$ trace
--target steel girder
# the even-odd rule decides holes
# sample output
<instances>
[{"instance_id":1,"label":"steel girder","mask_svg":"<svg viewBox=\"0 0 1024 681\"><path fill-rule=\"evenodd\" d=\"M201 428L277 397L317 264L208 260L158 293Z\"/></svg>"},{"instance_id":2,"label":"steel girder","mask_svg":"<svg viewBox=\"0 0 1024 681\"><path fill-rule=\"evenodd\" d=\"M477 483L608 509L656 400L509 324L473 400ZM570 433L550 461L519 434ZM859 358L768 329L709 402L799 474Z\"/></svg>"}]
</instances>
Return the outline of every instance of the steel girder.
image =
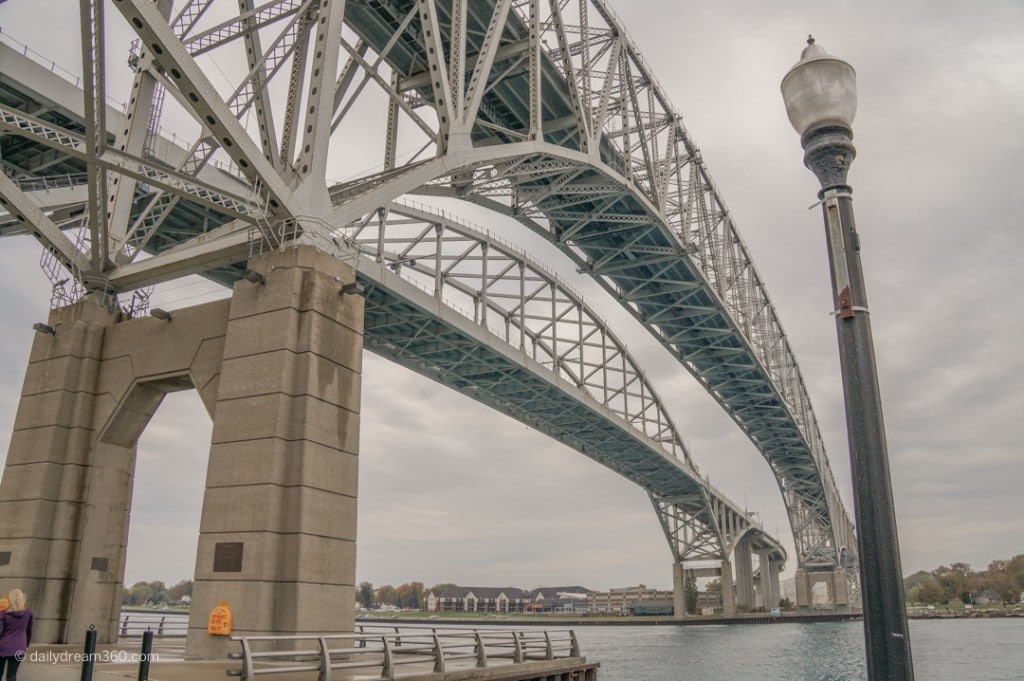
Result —
<instances>
[{"instance_id":1,"label":"steel girder","mask_svg":"<svg viewBox=\"0 0 1024 681\"><path fill-rule=\"evenodd\" d=\"M838 492L799 368L759 276L727 210L680 118L605 1L479 3L451 18L448 3L417 2L422 21L408 26L396 49L392 39L411 3L398 0L351 0L347 22L372 51L387 35L392 41L382 69L401 74L387 95L421 112L413 119L419 129L430 119L437 121L426 146L448 161L446 169L419 191L456 196L505 210L553 241L611 292L691 371L756 444L775 473L788 510L801 566L838 566L841 552L852 550L853 529ZM414 155L409 165L332 189L335 202L366 200L379 203L408 190L427 173ZM469 166L467 150L495 149L492 160ZM453 103L452 85L466 80L470 94ZM540 142L531 152L514 155L508 147Z\"/></svg>"},{"instance_id":2,"label":"steel girder","mask_svg":"<svg viewBox=\"0 0 1024 681\"><path fill-rule=\"evenodd\" d=\"M400 201L389 205L383 220L376 212L336 234L356 246L365 257L385 265L428 292L536 362L600 402L602 406L662 446L664 453L697 470L659 396L635 361L604 320L554 274L507 243L456 218L425 206Z\"/></svg>"},{"instance_id":3,"label":"steel girder","mask_svg":"<svg viewBox=\"0 0 1024 681\"><path fill-rule=\"evenodd\" d=\"M113 213L106 221L59 211L23 223L79 278L112 293L197 271L226 281L243 257L251 226L269 235L285 224L298 225L295 235L342 228L408 191L440 191L501 207L549 238L615 295L669 347L755 441L775 472L790 514L801 565L835 564L840 547L854 547L797 367L744 246L684 127L620 24L602 0L484 0L452 3L433 0L278 0L261 4L191 0L174 13L165 1L115 0L112 4L139 36L140 46L130 59L136 78L128 126L117 124L109 136L97 135L103 122L94 101L102 98L103 78L91 80L92 109L50 123L77 134L77 138L30 132L23 122L41 113L3 102L18 117L5 129L23 142L41 175L72 170L96 177L102 168ZM388 108L383 171L327 190L324 174L330 132L348 123L368 87L384 94ZM154 150L164 92L199 130L185 153ZM200 60L238 65L234 90L215 88ZM91 18L87 68L95 75L102 72L102 33ZM206 172L209 161L230 161L240 183ZM60 239L59 230L70 225L93 230L81 244ZM0 195L14 204L26 199L15 184L5 184ZM96 17L96 4L83 0L83 16ZM85 142L85 157L71 154Z\"/></svg>"},{"instance_id":4,"label":"steel girder","mask_svg":"<svg viewBox=\"0 0 1024 681\"><path fill-rule=\"evenodd\" d=\"M554 274L515 247L454 216L409 202L394 202L382 213L375 211L334 234L334 243L322 247L353 263L366 290L366 344L368 348L548 434L640 485L649 494L677 562L728 559L742 535L751 534L755 545L785 562L787 552L752 517L702 478L651 383L609 326ZM361 257L355 260L343 246L358 250Z\"/></svg>"}]
</instances>

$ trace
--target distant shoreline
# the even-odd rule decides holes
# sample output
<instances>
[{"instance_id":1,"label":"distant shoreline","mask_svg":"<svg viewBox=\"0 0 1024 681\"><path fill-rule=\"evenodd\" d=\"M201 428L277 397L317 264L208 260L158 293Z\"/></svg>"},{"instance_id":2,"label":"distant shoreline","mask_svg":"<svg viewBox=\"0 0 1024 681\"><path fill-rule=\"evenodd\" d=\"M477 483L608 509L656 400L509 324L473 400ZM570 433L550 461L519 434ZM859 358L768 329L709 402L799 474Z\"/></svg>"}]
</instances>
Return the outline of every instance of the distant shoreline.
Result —
<instances>
[{"instance_id":1,"label":"distant shoreline","mask_svg":"<svg viewBox=\"0 0 1024 681\"><path fill-rule=\"evenodd\" d=\"M545 616L529 619L506 617L441 617L434 619L423 617L356 616L356 623L365 625L398 626L405 624L430 625L440 627L446 624L459 625L500 626L640 626L675 625L689 626L743 624L809 623L862 620L862 613L815 613L806 615L788 614L779 616L757 613L731 618L701 617L682 619L654 616L600 617L573 617ZM969 619L1024 618L1024 609L1011 609L908 611L908 619L928 620L933 619Z\"/></svg>"},{"instance_id":2,"label":"distant shoreline","mask_svg":"<svg viewBox=\"0 0 1024 681\"><path fill-rule=\"evenodd\" d=\"M908 619L978 619L1001 618L1024 618L1024 608L1018 607L1011 609L1004 608L982 609L937 609L933 610L913 609L908 612Z\"/></svg>"},{"instance_id":3,"label":"distant shoreline","mask_svg":"<svg viewBox=\"0 0 1024 681\"><path fill-rule=\"evenodd\" d=\"M717 626L731 624L809 623L860 620L860 613L818 613L807 615L790 615L772 616L762 613L726 618L702 617L682 619L654 616L598 617L570 617L544 616L530 619L475 617L446 617L434 619L417 617L370 617L360 616L356 618L357 625L400 626L404 624L423 624L439 627L446 625L511 626L650 626L670 625L685 626Z\"/></svg>"},{"instance_id":4,"label":"distant shoreline","mask_svg":"<svg viewBox=\"0 0 1024 681\"><path fill-rule=\"evenodd\" d=\"M355 622L366 625L399 626L403 624L413 624L442 626L446 623L460 625L477 624L481 626L624 626L681 625L688 626L734 624L792 623L806 623L859 620L863 618L861 613L819 613L801 615L788 613L780 616L773 616L763 613L754 613L730 618L698 617L683 619L654 616L596 617L585 616L579 617L544 616L532 618L491 617L481 616L464 617L396 616L357 616ZM923 620L953 619L1024 618L1024 607L1012 608L950 609L927 610L920 608L908 609L907 619ZM190 611L186 608L147 608L139 606L121 607L121 612L154 615L188 615Z\"/></svg>"}]
</instances>

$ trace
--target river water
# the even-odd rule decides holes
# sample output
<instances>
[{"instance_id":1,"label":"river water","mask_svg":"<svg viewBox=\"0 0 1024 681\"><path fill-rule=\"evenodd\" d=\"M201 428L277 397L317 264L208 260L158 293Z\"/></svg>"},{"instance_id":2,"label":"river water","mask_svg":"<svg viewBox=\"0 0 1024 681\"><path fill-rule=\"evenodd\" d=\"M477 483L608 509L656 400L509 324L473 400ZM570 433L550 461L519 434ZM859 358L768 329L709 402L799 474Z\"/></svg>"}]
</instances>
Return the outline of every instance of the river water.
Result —
<instances>
[{"instance_id":1,"label":"river water","mask_svg":"<svg viewBox=\"0 0 1024 681\"><path fill-rule=\"evenodd\" d=\"M762 625L642 626L631 625L573 626L583 654L589 661L601 662L598 681L866 681L863 623L859 622L834 622L813 624L783 623ZM909 622L916 681L1024 681L1024 618L995 618L964 620L913 620ZM131 617L132 628L152 626L165 616L171 633L183 630L188 615L178 612L151 611L142 613L124 612ZM562 630L567 625L553 625Z\"/></svg>"},{"instance_id":2,"label":"river water","mask_svg":"<svg viewBox=\"0 0 1024 681\"><path fill-rule=\"evenodd\" d=\"M600 661L599 681L866 681L863 623L857 621L810 624L731 625L705 626L584 626L575 628L582 651L589 661ZM909 623L916 681L1024 681L1024 618L1003 619L913 620Z\"/></svg>"}]
</instances>

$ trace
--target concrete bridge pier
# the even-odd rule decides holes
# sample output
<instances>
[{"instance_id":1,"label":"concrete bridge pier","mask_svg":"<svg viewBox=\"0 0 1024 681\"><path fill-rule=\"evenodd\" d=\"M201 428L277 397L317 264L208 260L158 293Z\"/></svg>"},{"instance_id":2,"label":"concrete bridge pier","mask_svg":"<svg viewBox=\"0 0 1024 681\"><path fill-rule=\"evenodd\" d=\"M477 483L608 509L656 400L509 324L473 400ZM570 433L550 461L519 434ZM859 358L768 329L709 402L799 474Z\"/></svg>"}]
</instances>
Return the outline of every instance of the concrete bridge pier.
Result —
<instances>
[{"instance_id":1,"label":"concrete bridge pier","mask_svg":"<svg viewBox=\"0 0 1024 681\"><path fill-rule=\"evenodd\" d=\"M721 572L720 580L722 599L723 617L730 617L735 616L736 612L736 608L733 583L733 575L731 562L727 559L721 560Z\"/></svg>"},{"instance_id":2,"label":"concrete bridge pier","mask_svg":"<svg viewBox=\"0 0 1024 681\"><path fill-rule=\"evenodd\" d=\"M673 596L674 616L682 618L692 614L687 612L685 593L685 583L686 571L682 563L676 562L672 565L673 585Z\"/></svg>"},{"instance_id":3,"label":"concrete bridge pier","mask_svg":"<svg viewBox=\"0 0 1024 681\"><path fill-rule=\"evenodd\" d=\"M81 303L49 313L48 323L56 333L38 333L34 339L10 442L0 493L0 591L22 588L35 615L33 642L81 642L86 630L71 624L72 614L87 601L93 601L91 619L106 641L120 605L118 571L124 567L121 553L127 533L126 517L107 528L106 542L97 546L82 546L91 493L104 479L131 475L133 462L111 461L114 451L98 452L97 423L108 421L112 412L100 374L106 332L119 318L90 298ZM92 517L125 503L123 493L112 493ZM91 476L93 461L106 458L108 467Z\"/></svg>"},{"instance_id":4,"label":"concrete bridge pier","mask_svg":"<svg viewBox=\"0 0 1024 681\"><path fill-rule=\"evenodd\" d=\"M736 607L741 611L752 611L756 605L755 598L752 559L752 549L749 536L745 536L737 543L734 554L734 558L736 565Z\"/></svg>"},{"instance_id":5,"label":"concrete bridge pier","mask_svg":"<svg viewBox=\"0 0 1024 681\"><path fill-rule=\"evenodd\" d=\"M840 566L831 572L830 590L834 609L838 612L849 612L851 608L850 601L849 578L845 571Z\"/></svg>"},{"instance_id":6,"label":"concrete bridge pier","mask_svg":"<svg viewBox=\"0 0 1024 681\"><path fill-rule=\"evenodd\" d=\"M812 571L804 569L798 569L795 576L798 608L802 613L814 608L813 589L816 584L822 583L826 585L829 608L838 612L848 612L850 608L848 577L842 568L837 567L836 569Z\"/></svg>"},{"instance_id":7,"label":"concrete bridge pier","mask_svg":"<svg viewBox=\"0 0 1024 681\"><path fill-rule=\"evenodd\" d=\"M208 613L222 600L231 603L236 631L249 635L352 631L354 624L358 454L363 323L363 297L339 293L342 285L355 280L350 267L306 245L269 254L249 263L250 269L265 275L263 285L240 280L235 286L226 328L223 366L218 390L196 562L195 581L186 649L188 657L214 658L226 656L229 641L206 634Z\"/></svg>"},{"instance_id":8,"label":"concrete bridge pier","mask_svg":"<svg viewBox=\"0 0 1024 681\"><path fill-rule=\"evenodd\" d=\"M168 392L196 388L214 422L198 547L191 620L186 652L191 657L224 657L228 640L206 634L207 616L220 601L230 602L236 633L255 634L349 631L353 628L358 437L363 310L362 297L339 294L342 285L355 279L349 267L307 245L265 255L249 265L266 276L263 284L240 280L231 299L174 311L169 322L150 317L129 320L91 298L49 314L55 334L41 333L34 339L0 490L0 591L23 588L36 617L34 640L39 643L81 643L90 624L96 626L100 643L116 640L138 438Z\"/></svg>"},{"instance_id":9,"label":"concrete bridge pier","mask_svg":"<svg viewBox=\"0 0 1024 681\"><path fill-rule=\"evenodd\" d=\"M769 551L758 551L760 570L760 591L764 607L769 610L778 606L781 599L781 592L779 576L779 562L771 557Z\"/></svg>"}]
</instances>

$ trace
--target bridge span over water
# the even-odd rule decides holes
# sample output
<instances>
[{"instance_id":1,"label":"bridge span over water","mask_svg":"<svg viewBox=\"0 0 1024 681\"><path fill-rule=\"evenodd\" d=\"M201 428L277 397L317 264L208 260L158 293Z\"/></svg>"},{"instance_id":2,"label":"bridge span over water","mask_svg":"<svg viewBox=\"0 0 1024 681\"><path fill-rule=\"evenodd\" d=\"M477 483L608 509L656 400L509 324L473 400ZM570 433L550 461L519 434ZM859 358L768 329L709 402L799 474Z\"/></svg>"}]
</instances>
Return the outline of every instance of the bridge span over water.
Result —
<instances>
[{"instance_id":1,"label":"bridge span over water","mask_svg":"<svg viewBox=\"0 0 1024 681\"><path fill-rule=\"evenodd\" d=\"M738 603L754 606L751 551L760 553L762 597L777 597L777 569L787 557L776 539L700 475L651 383L606 323L544 266L495 236L401 197L414 194L450 196L505 213L559 247L579 271L593 277L699 381L757 446L776 475L791 521L805 605L814 579L826 578L837 604L849 604L846 576L856 573L853 528L841 503L797 364L736 228L680 118L604 0L278 0L266 3L112 1L81 1L81 16L67 17L84 43L81 80L73 83L0 44L0 235L34 235L49 253L55 300L48 331L35 340L0 496L2 535L11 547L0 578L30 584L48 638L71 641L98 609L116 629L135 443L166 392L196 388L215 422L196 573L195 612L206 613L217 599L278 605L237 615L251 632L327 629L351 618L361 349L372 350L543 431L634 481L648 492L674 556L677 612L682 612L682 574L697 561L715 560L728 575L735 559ZM146 318L147 287L194 273L235 288L231 300ZM365 131L380 131L378 169L338 184L326 180ZM105 25L124 22L138 39L125 54L111 55ZM119 80L131 83L123 110L107 106L107 89ZM189 637L195 655L216 649L197 620ZM215 86L213 70L234 81L234 89ZM379 122L364 119L366 108L379 107Z\"/></svg>"}]
</instances>

